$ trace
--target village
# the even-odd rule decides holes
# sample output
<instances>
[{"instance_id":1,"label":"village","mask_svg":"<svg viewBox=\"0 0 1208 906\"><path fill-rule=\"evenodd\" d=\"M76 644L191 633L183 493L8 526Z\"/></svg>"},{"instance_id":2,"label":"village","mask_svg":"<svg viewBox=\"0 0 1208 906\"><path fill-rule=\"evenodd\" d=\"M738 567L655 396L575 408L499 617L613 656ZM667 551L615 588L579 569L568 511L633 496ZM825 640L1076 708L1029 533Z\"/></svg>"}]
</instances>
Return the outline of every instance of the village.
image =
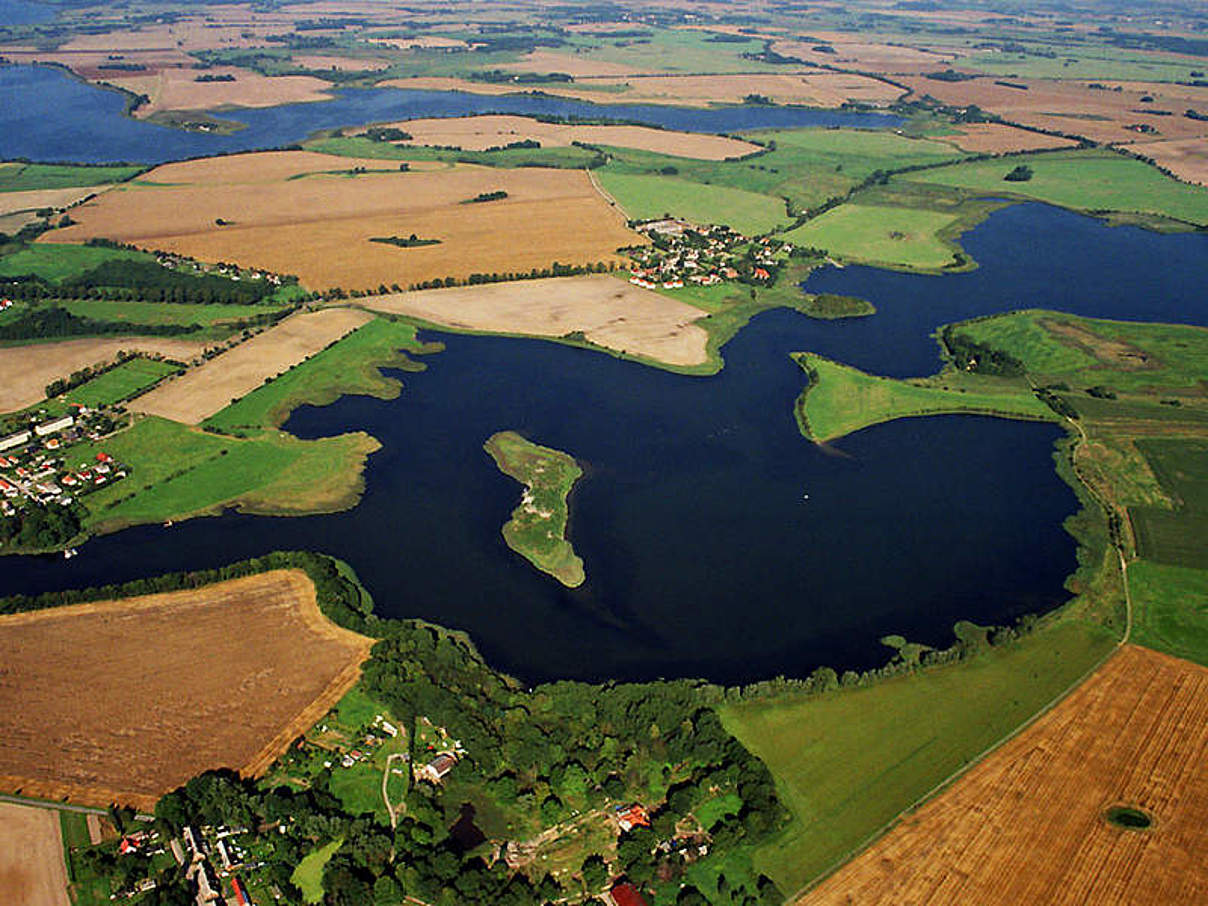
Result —
<instances>
[{"instance_id":1,"label":"village","mask_svg":"<svg viewBox=\"0 0 1208 906\"><path fill-rule=\"evenodd\" d=\"M70 454L71 447L83 442L100 440L111 425L111 420L98 410L75 405L74 412L30 425L0 438L0 513L7 517L15 517L23 506L68 506L91 491L127 477L129 468L104 451L97 452L86 461L74 461Z\"/></svg>"},{"instance_id":2,"label":"village","mask_svg":"<svg viewBox=\"0 0 1208 906\"><path fill-rule=\"evenodd\" d=\"M690 285L707 287L735 281L752 285L769 285L773 283L784 258L794 250L792 245L772 238L752 239L724 225L695 225L681 219L669 218L638 223L634 228L650 237L653 245L630 248L627 252L633 261L629 283L648 289L675 290Z\"/></svg>"}]
</instances>

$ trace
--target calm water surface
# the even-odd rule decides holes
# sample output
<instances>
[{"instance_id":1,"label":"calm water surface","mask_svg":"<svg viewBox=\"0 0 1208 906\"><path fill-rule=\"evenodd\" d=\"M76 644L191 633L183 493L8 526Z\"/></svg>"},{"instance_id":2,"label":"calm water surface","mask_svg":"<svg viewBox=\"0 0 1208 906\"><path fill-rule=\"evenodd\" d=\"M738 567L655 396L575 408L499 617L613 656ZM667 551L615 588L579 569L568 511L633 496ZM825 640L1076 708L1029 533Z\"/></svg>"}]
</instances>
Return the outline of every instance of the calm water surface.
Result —
<instances>
[{"instance_id":1,"label":"calm water surface","mask_svg":"<svg viewBox=\"0 0 1208 906\"><path fill-rule=\"evenodd\" d=\"M930 332L943 321L1022 306L1065 308L1087 314L1206 323L1201 287L1208 284L1208 236L1157 236L1030 204L996 214L965 240L983 268L969 274L932 279L854 268L816 274L809 288L867 295L880 307L875 317L841 323L813 321L785 311L763 314L725 348L726 368L714 378L683 377L540 341L444 335L447 351L426 358L426 373L400 375L406 389L396 402L349 397L329 407L300 409L286 427L303 438L365 428L385 444L369 461L366 498L351 512L299 520L232 516L133 530L89 543L74 561L28 558L2 560L5 591L30 591L117 581L169 570L212 566L282 547L329 551L353 563L385 615L422 617L470 631L494 664L530 679L701 675L727 682L806 672L820 663L862 668L885 660L877 638L891 632L934 644L946 643L956 619L998 623L1063 602L1062 581L1075 566L1073 541L1060 527L1077 502L1052 469L1056 426L971 417L913 419L867 429L822 452L800 438L790 412L803 380L787 354L810 349L881 372L927 374L939 366ZM498 472L480 446L490 433L510 428L579 457L588 471L572 498L572 538L587 567L587 585L569 592L508 550L498 534L519 496L519 485Z\"/></svg>"},{"instance_id":2,"label":"calm water surface","mask_svg":"<svg viewBox=\"0 0 1208 906\"><path fill-rule=\"evenodd\" d=\"M274 147L302 141L316 130L416 117L448 117L482 113L504 113L611 118L694 132L723 133L770 127L833 126L889 128L902 122L895 116L783 107L676 108L658 105L600 105L528 95L492 97L459 92L440 92L393 89L350 89L336 94L333 100L223 113L223 117L243 123L246 127L228 136L189 132L125 117L124 95L80 82L58 69L34 66L0 66L0 158L27 158L31 160L93 162L120 161L151 163L220 153Z\"/></svg>"}]
</instances>

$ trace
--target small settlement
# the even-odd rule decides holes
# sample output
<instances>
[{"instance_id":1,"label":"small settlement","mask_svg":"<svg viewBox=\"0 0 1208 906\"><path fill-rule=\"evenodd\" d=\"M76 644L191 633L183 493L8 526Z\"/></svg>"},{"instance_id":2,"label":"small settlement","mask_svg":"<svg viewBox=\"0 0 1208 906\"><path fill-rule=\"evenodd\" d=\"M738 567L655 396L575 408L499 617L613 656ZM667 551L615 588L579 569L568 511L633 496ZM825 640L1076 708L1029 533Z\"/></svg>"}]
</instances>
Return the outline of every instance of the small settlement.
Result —
<instances>
[{"instance_id":1,"label":"small settlement","mask_svg":"<svg viewBox=\"0 0 1208 906\"><path fill-rule=\"evenodd\" d=\"M791 244L770 238L752 239L723 225L695 225L680 219L662 219L635 224L635 229L651 237L652 245L632 248L626 251L633 261L630 283L648 289L679 289L686 285L711 286L733 281L755 285L772 284L783 261L794 250Z\"/></svg>"}]
</instances>

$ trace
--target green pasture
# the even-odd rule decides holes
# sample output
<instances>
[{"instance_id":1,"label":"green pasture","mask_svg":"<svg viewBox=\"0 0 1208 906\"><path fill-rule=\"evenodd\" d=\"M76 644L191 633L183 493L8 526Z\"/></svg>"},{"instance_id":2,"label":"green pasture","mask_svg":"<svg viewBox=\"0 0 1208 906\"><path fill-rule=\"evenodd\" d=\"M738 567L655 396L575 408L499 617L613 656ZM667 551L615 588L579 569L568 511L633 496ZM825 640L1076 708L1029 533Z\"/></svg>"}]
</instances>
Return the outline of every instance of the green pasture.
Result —
<instances>
[{"instance_id":1,"label":"green pasture","mask_svg":"<svg viewBox=\"0 0 1208 906\"><path fill-rule=\"evenodd\" d=\"M832 869L907 808L942 784L1047 706L1109 653L1114 643L1107 630L1065 619L1005 647L990 649L966 661L894 678L871 685L809 697L796 693L726 705L720 710L724 725L767 765L776 781L779 797L794 817L786 829L755 849L755 868L771 877L787 895Z\"/></svg>"},{"instance_id":2,"label":"green pasture","mask_svg":"<svg viewBox=\"0 0 1208 906\"><path fill-rule=\"evenodd\" d=\"M1132 640L1136 643L1208 666L1208 570L1160 564L1140 559L1129 566L1128 576L1133 605L1133 623ZM1202 541L1205 536L1201 533L1198 537Z\"/></svg>"},{"instance_id":3,"label":"green pasture","mask_svg":"<svg viewBox=\"0 0 1208 906\"><path fill-rule=\"evenodd\" d=\"M34 243L12 254L0 257L0 277L10 277L32 275L55 283L76 278L108 261L118 259L155 262L154 256L144 252L95 246L51 243Z\"/></svg>"},{"instance_id":4,"label":"green pasture","mask_svg":"<svg viewBox=\"0 0 1208 906\"><path fill-rule=\"evenodd\" d=\"M1080 79L1125 81L1172 82L1190 80L1192 71L1202 71L1205 67L1190 59L1105 47L1067 47L1062 48L1053 56L1011 52L978 52L960 60L959 65L995 76L1046 79ZM1050 53L1053 47L1047 45L1035 45L1038 50Z\"/></svg>"},{"instance_id":5,"label":"green pasture","mask_svg":"<svg viewBox=\"0 0 1208 906\"><path fill-rule=\"evenodd\" d=\"M982 161L967 162L903 175L895 179L949 186L995 196L1016 196L1084 211L1134 213L1159 216L1201 226L1208 225L1208 188L1181 183L1140 161L1106 151L1071 151L1046 154L1018 155ZM1033 178L1025 182L1006 182L1003 177L1021 163L1033 169Z\"/></svg>"},{"instance_id":6,"label":"green pasture","mask_svg":"<svg viewBox=\"0 0 1208 906\"><path fill-rule=\"evenodd\" d=\"M62 301L58 304L75 315L95 320L110 322L121 322L151 326L172 325L211 327L237 321L279 309L276 305L202 304L174 303L83 299Z\"/></svg>"},{"instance_id":7,"label":"green pasture","mask_svg":"<svg viewBox=\"0 0 1208 906\"><path fill-rule=\"evenodd\" d=\"M370 395L384 400L396 397L402 387L397 380L383 376L379 369L385 367L415 369L422 367L401 354L401 350L423 352L426 348L416 339L416 328L409 323L377 318L225 408L206 421L205 426L228 432L278 426L299 405L327 405L346 394Z\"/></svg>"},{"instance_id":8,"label":"green pasture","mask_svg":"<svg viewBox=\"0 0 1208 906\"><path fill-rule=\"evenodd\" d=\"M1132 507L1129 512L1136 532L1138 551L1141 556L1158 564L1203 569L1208 569L1208 480L1208 439L1146 438L1136 441L1136 446L1145 458L1166 495L1173 503L1173 509L1151 506Z\"/></svg>"},{"instance_id":9,"label":"green pasture","mask_svg":"<svg viewBox=\"0 0 1208 906\"><path fill-rule=\"evenodd\" d=\"M7 162L0 164L0 192L8 192L82 187L124 181L147 169L141 166L98 166Z\"/></svg>"},{"instance_id":10,"label":"green pasture","mask_svg":"<svg viewBox=\"0 0 1208 906\"><path fill-rule=\"evenodd\" d=\"M672 215L697 223L721 223L747 236L771 232L789 223L783 200L763 194L717 185L705 185L667 176L621 174L605 170L597 175L606 191L615 198L630 219L643 220Z\"/></svg>"},{"instance_id":11,"label":"green pasture","mask_svg":"<svg viewBox=\"0 0 1208 906\"><path fill-rule=\"evenodd\" d=\"M843 204L785 234L783 238L792 243L824 249L839 259L903 268L937 270L953 265L959 248L946 236L962 219L956 214L926 210L850 204Z\"/></svg>"},{"instance_id":12,"label":"green pasture","mask_svg":"<svg viewBox=\"0 0 1208 906\"><path fill-rule=\"evenodd\" d=\"M147 358L135 357L69 391L65 395L68 402L81 404L93 408L115 405L128 399L151 387L162 379L181 370L179 366Z\"/></svg>"},{"instance_id":13,"label":"green pasture","mask_svg":"<svg viewBox=\"0 0 1208 906\"><path fill-rule=\"evenodd\" d=\"M595 36L572 38L571 46L551 49L555 52L571 54L586 59L632 66L635 72L654 70L673 73L724 73L773 71L787 67L742 58L744 53L760 53L763 49L763 42L753 38L744 42L718 42L709 40L709 33L694 30L661 28L654 26L642 26L652 33L649 38L619 37L615 39Z\"/></svg>"},{"instance_id":14,"label":"green pasture","mask_svg":"<svg viewBox=\"0 0 1208 906\"><path fill-rule=\"evenodd\" d=\"M956 372L945 372L935 377L908 381L875 376L812 354L799 353L794 357L811 376L811 382L797 402L796 409L799 424L805 436L817 442L833 440L872 425L904 417L957 413L984 414L1033 419L1053 418L1052 410L1034 396L1022 380L983 378Z\"/></svg>"},{"instance_id":15,"label":"green pasture","mask_svg":"<svg viewBox=\"0 0 1208 906\"><path fill-rule=\"evenodd\" d=\"M213 513L232 506L259 513L278 514L335 510L356 500L363 457L374 445L363 433L305 442L276 432L247 440L216 435L157 417L140 419L129 429L105 440L73 446L66 456L69 465L92 462L98 452L106 452L132 468L130 476L88 495L86 528L97 531Z\"/></svg>"}]
</instances>

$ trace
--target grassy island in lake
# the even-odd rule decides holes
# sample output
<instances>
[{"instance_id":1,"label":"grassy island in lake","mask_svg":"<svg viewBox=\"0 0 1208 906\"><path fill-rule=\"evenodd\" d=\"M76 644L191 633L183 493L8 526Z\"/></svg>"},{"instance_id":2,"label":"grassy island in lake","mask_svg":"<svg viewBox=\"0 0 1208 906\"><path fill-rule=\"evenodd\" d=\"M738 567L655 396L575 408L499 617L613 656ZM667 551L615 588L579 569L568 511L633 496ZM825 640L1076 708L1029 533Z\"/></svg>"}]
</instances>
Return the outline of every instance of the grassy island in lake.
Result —
<instances>
[{"instance_id":1,"label":"grassy island in lake","mask_svg":"<svg viewBox=\"0 0 1208 906\"><path fill-rule=\"evenodd\" d=\"M568 495L583 471L573 457L563 452L535 444L511 430L494 434L483 447L492 456L500 470L526 486L521 502L501 531L507 544L541 570L551 575L568 587L578 587L585 579L582 561L575 553L566 536L569 513Z\"/></svg>"}]
</instances>

